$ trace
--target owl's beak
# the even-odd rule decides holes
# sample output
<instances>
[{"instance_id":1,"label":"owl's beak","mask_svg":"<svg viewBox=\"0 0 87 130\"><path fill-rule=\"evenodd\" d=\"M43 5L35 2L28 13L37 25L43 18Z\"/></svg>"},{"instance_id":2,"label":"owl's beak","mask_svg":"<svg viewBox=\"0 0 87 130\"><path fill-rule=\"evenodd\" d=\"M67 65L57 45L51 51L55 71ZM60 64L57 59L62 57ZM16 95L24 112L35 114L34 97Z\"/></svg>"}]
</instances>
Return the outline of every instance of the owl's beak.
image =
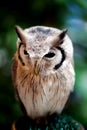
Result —
<instances>
[{"instance_id":1,"label":"owl's beak","mask_svg":"<svg viewBox=\"0 0 87 130\"><path fill-rule=\"evenodd\" d=\"M34 74L37 76L39 73L39 69L37 65L37 60L35 63L34 70Z\"/></svg>"},{"instance_id":2,"label":"owl's beak","mask_svg":"<svg viewBox=\"0 0 87 130\"><path fill-rule=\"evenodd\" d=\"M36 76L40 73L39 72L38 68L36 68L34 69L34 73Z\"/></svg>"}]
</instances>

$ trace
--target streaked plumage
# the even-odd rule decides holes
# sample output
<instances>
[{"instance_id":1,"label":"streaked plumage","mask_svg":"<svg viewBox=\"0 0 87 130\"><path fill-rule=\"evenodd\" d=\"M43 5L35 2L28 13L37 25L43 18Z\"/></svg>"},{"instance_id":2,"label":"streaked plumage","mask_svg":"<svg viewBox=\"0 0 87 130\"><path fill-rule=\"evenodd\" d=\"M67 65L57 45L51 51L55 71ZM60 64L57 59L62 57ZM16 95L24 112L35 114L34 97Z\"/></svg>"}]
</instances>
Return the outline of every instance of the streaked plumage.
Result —
<instances>
[{"instance_id":1,"label":"streaked plumage","mask_svg":"<svg viewBox=\"0 0 87 130\"><path fill-rule=\"evenodd\" d=\"M18 26L16 26L16 31L19 38L18 37L17 44L17 50L14 56L14 61L12 67L12 77L14 86L18 100L22 103L26 111L27 115L33 119L34 119L55 113L56 113L60 114L63 109L71 91L73 91L74 82L75 80L75 76L73 62L73 48L72 43L70 39L66 34L67 31L65 30L62 31L58 29L49 27L39 26L32 27L24 30L22 29Z\"/></svg>"}]
</instances>

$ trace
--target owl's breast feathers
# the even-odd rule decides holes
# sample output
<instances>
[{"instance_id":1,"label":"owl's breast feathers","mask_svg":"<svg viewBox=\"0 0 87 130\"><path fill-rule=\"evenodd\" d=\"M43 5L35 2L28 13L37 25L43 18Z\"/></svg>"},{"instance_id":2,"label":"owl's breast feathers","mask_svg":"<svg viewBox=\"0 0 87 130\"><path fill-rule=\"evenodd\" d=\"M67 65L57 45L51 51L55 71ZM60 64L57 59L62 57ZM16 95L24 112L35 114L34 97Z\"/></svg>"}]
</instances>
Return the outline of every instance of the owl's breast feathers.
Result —
<instances>
[{"instance_id":1,"label":"owl's breast feathers","mask_svg":"<svg viewBox=\"0 0 87 130\"><path fill-rule=\"evenodd\" d=\"M21 62L17 62L15 58L13 65L13 81L16 88L19 99L23 104L28 115L32 118L36 118L40 116L44 116L48 113L52 114L53 113L55 112L60 113L62 110L66 102L71 90L69 89L70 85L68 81L68 78L72 78L70 77L70 73L68 76L66 72L66 75L60 72L61 73L56 73L48 75L49 76L44 76L37 74L37 69L36 72L32 69L32 65L30 68L25 67L27 66L21 66L23 65L19 63Z\"/></svg>"}]
</instances>

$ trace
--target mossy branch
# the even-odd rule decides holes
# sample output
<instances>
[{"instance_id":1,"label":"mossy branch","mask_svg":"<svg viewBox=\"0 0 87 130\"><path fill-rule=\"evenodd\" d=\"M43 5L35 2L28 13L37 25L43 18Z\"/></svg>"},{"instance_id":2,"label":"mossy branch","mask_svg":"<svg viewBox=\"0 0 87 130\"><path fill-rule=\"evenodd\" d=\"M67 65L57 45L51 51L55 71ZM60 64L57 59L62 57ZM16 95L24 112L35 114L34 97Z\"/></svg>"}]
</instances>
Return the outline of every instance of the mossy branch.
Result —
<instances>
[{"instance_id":1,"label":"mossy branch","mask_svg":"<svg viewBox=\"0 0 87 130\"><path fill-rule=\"evenodd\" d=\"M39 123L38 124L36 120L32 120L28 117L22 117L13 124L13 126L12 130L84 130L84 129L81 124L74 120L71 116L63 115L57 116L59 115L53 115L52 117L51 115L49 119L47 116L48 123L47 123L43 121L42 121Z\"/></svg>"}]
</instances>

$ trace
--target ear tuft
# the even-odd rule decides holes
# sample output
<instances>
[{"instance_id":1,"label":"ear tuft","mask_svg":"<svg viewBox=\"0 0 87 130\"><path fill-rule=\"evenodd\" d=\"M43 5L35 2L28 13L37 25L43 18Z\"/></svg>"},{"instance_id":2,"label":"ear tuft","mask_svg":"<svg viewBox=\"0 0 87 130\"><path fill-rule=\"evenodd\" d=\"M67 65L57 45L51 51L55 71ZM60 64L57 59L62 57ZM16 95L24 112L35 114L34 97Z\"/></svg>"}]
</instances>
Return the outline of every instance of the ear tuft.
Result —
<instances>
[{"instance_id":1,"label":"ear tuft","mask_svg":"<svg viewBox=\"0 0 87 130\"><path fill-rule=\"evenodd\" d=\"M26 37L23 30L20 26L16 25L15 24L15 29L18 36L22 43L25 43L26 41Z\"/></svg>"},{"instance_id":2,"label":"ear tuft","mask_svg":"<svg viewBox=\"0 0 87 130\"><path fill-rule=\"evenodd\" d=\"M66 29L64 29L59 35L59 44L62 44L66 35L66 34L68 30Z\"/></svg>"},{"instance_id":3,"label":"ear tuft","mask_svg":"<svg viewBox=\"0 0 87 130\"><path fill-rule=\"evenodd\" d=\"M60 34L59 36L60 40L63 40L68 30L66 29L64 29Z\"/></svg>"},{"instance_id":4,"label":"ear tuft","mask_svg":"<svg viewBox=\"0 0 87 130\"><path fill-rule=\"evenodd\" d=\"M21 41L20 32L23 30L17 25L15 25L15 29L17 34Z\"/></svg>"}]
</instances>

